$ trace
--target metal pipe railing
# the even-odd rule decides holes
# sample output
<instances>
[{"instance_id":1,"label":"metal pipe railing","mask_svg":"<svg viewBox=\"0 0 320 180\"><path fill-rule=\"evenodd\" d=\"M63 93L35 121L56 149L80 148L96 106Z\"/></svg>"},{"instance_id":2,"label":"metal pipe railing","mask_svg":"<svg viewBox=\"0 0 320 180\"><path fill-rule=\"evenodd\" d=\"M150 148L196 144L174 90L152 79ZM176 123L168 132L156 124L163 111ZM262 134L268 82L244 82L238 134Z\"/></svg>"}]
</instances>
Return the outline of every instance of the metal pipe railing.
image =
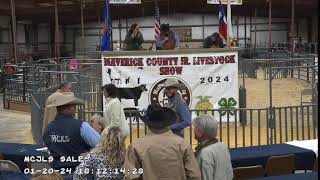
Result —
<instances>
[{"instance_id":1,"label":"metal pipe railing","mask_svg":"<svg viewBox=\"0 0 320 180\"><path fill-rule=\"evenodd\" d=\"M313 113L310 113L308 109L314 109L318 107L318 105L301 105L303 106L285 107L275 107L271 109L275 118L274 123L271 127L267 119L270 108L252 109L238 109L226 110L235 112L235 116L228 115L225 120L220 114L218 109L210 110L189 110L194 119L199 114L213 114L218 121L219 126L218 131L218 140L226 144L229 148L233 148L249 146L258 146L262 145L282 143L294 140L302 140L316 138L317 136L317 127L316 123L310 123L310 119L313 119ZM140 115L145 112L129 110L125 111L130 129L129 141L130 143L141 137L145 136L147 133L147 127L140 119ZM185 141L188 142L192 145L196 145L196 141L193 132L193 127L191 126L185 129ZM238 115L241 111L245 111L249 116L249 120L247 125L242 124L238 124L239 120ZM103 114L102 111L87 111L85 116L87 121L90 116L96 113ZM318 122L317 118L314 122ZM237 126L241 126L240 130ZM296 125L293 124L295 120ZM140 134L142 130L144 133ZM296 116L296 118L292 117Z\"/></svg>"}]
</instances>

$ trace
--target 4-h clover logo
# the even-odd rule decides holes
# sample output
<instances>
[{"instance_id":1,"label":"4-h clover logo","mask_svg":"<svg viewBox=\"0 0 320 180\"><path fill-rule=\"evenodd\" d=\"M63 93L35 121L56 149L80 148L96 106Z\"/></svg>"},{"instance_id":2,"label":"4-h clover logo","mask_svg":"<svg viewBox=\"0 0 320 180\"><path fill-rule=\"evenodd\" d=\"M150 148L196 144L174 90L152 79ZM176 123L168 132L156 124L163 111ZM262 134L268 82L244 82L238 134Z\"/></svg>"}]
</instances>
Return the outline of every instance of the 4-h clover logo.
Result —
<instances>
[{"instance_id":1,"label":"4-h clover logo","mask_svg":"<svg viewBox=\"0 0 320 180\"><path fill-rule=\"evenodd\" d=\"M220 106L219 110L220 110L219 112L221 116L225 116L227 114L232 116L236 114L235 113L237 102L234 98L233 99L232 97L227 100L226 98L222 98L218 103L219 107Z\"/></svg>"}]
</instances>

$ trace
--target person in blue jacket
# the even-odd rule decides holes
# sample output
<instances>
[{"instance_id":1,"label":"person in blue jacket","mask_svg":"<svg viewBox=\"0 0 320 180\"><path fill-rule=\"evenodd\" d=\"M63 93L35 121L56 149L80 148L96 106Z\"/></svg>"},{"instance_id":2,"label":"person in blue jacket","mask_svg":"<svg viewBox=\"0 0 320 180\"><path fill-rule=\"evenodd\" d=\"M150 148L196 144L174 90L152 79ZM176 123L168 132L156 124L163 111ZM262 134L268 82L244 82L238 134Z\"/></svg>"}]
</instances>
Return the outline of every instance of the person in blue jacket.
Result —
<instances>
[{"instance_id":1,"label":"person in blue jacket","mask_svg":"<svg viewBox=\"0 0 320 180\"><path fill-rule=\"evenodd\" d=\"M47 128L45 129L43 137L44 144L49 148L50 154L53 158L53 162L51 163L51 167L55 169L68 168L75 169L80 163L80 161L70 161L70 159L78 160L79 156L88 152L97 145L100 140L100 134L91 127L89 123L74 118L76 111L76 106L84 104L84 101L75 97L73 94L61 94L56 96L55 100L48 104L47 107L57 107L57 114L54 120L50 122Z\"/></svg>"},{"instance_id":2,"label":"person in blue jacket","mask_svg":"<svg viewBox=\"0 0 320 180\"><path fill-rule=\"evenodd\" d=\"M165 94L168 98L168 103L166 106L171 109L175 111L178 117L177 118L177 122L174 124L170 126L170 129L177 135L183 138L184 138L184 129L190 126L191 124L191 114L187 103L181 96L178 92L179 87L180 89L180 84L178 80L177 79L169 78L171 79L167 79L163 85L165 89Z\"/></svg>"}]
</instances>

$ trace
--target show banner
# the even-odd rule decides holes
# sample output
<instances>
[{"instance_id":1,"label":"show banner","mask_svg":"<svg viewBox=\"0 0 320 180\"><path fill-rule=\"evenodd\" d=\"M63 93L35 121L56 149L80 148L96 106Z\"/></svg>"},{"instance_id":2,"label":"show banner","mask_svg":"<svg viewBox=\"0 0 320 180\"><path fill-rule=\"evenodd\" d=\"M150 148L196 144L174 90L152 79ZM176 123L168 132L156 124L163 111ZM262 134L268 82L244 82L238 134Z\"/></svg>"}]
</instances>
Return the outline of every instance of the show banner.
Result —
<instances>
[{"instance_id":1,"label":"show banner","mask_svg":"<svg viewBox=\"0 0 320 180\"><path fill-rule=\"evenodd\" d=\"M109 3L112 4L141 4L141 0L109 0Z\"/></svg>"},{"instance_id":2,"label":"show banner","mask_svg":"<svg viewBox=\"0 0 320 180\"><path fill-rule=\"evenodd\" d=\"M191 110L210 110L214 109L219 110L213 114L219 119L221 115L223 121L227 121L228 116L230 121L234 121L234 111L224 111L224 109L233 109L238 108L239 97L238 74L238 52L221 52L205 53L156 55L151 54L128 56L118 56L113 55L109 57L107 52L102 57L102 64L103 84L115 84L119 91L119 99L126 108L136 108L142 110L147 108L150 103L158 103L165 107L168 100L164 93L164 89L163 85L167 79L171 78L179 80L180 86L179 93L186 102ZM202 113L193 113L193 117Z\"/></svg>"}]
</instances>

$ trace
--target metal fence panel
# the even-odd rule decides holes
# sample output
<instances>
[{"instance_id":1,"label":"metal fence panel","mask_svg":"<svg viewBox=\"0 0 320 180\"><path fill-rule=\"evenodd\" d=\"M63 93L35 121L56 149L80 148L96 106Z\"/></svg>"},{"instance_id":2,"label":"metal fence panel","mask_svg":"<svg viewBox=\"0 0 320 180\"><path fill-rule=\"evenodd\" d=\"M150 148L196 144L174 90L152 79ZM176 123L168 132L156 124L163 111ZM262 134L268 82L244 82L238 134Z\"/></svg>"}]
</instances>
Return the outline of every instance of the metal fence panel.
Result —
<instances>
[{"instance_id":1,"label":"metal fence panel","mask_svg":"<svg viewBox=\"0 0 320 180\"><path fill-rule=\"evenodd\" d=\"M268 122L268 116L269 110L268 108L262 109L234 109L236 118L234 122L223 122L218 110L203 111L195 110L189 110L193 118L202 114L211 114L218 115L217 120L219 125L217 138L222 142L226 144L229 148L233 148L249 146L257 146L271 144L282 143L294 140L302 140L302 134L307 139L311 139L318 136L316 123L311 123L308 121L314 118L314 122L318 122L317 117L314 117L312 112L306 113L301 113L301 111L307 112L307 109L317 108L317 105L305 105L307 106L281 107L273 108L272 112L275 118L275 123L272 127ZM143 137L147 132L147 128L144 123L140 120L138 113L144 113L130 110L126 112L127 119L130 129L130 134L127 140L128 143L134 142L138 138ZM191 126L185 129L185 141L194 146L197 144L193 131L193 127ZM90 111L84 112L83 110L84 120L88 121L92 115L97 113L103 115L102 111ZM238 122L242 119L238 116L242 112L246 112L248 120L246 125ZM294 120L293 116L299 117ZM289 111L292 116L288 115Z\"/></svg>"},{"instance_id":2,"label":"metal fence panel","mask_svg":"<svg viewBox=\"0 0 320 180\"><path fill-rule=\"evenodd\" d=\"M47 97L55 91L57 86L63 81L67 80L73 83L73 92L78 96L86 100L86 104L78 109L77 118L88 121L94 113L102 114L102 93L100 92L101 84L101 63L99 59L91 60L79 60L79 68L75 70L71 71L69 65L70 59L66 59L60 64L34 64L24 70L23 75L22 84L17 82L21 81L21 71L11 75L11 77L6 79L8 89L12 86L11 91L4 94L7 99L14 98L18 101L31 101L32 109L32 129L36 142L41 141L42 114ZM219 110L201 111L190 110L193 118L200 114L206 113L215 115L219 124L218 133L218 138L229 147L251 146L268 144L285 142L289 140L295 140L308 139L317 137L317 128L318 122L317 109L317 105L304 105L306 106L283 107L264 108L256 109L241 108L235 110L235 122L223 123ZM138 138L143 136L148 132L147 128L142 122L138 113L144 113L135 111L126 111L127 120L130 127L130 135L127 141L132 142ZM260 67L266 68L266 73L271 73L267 70L268 65L279 65L276 63L292 64L297 65L291 61L280 61L267 64L267 60L246 60L242 62L249 64L240 65L241 73L248 77L257 78L257 69ZM193 127L185 129L185 141L193 145L197 144L193 132ZM282 78L286 77L290 77L291 73L289 70L284 73L280 73ZM300 61L306 62L305 59Z\"/></svg>"}]
</instances>

